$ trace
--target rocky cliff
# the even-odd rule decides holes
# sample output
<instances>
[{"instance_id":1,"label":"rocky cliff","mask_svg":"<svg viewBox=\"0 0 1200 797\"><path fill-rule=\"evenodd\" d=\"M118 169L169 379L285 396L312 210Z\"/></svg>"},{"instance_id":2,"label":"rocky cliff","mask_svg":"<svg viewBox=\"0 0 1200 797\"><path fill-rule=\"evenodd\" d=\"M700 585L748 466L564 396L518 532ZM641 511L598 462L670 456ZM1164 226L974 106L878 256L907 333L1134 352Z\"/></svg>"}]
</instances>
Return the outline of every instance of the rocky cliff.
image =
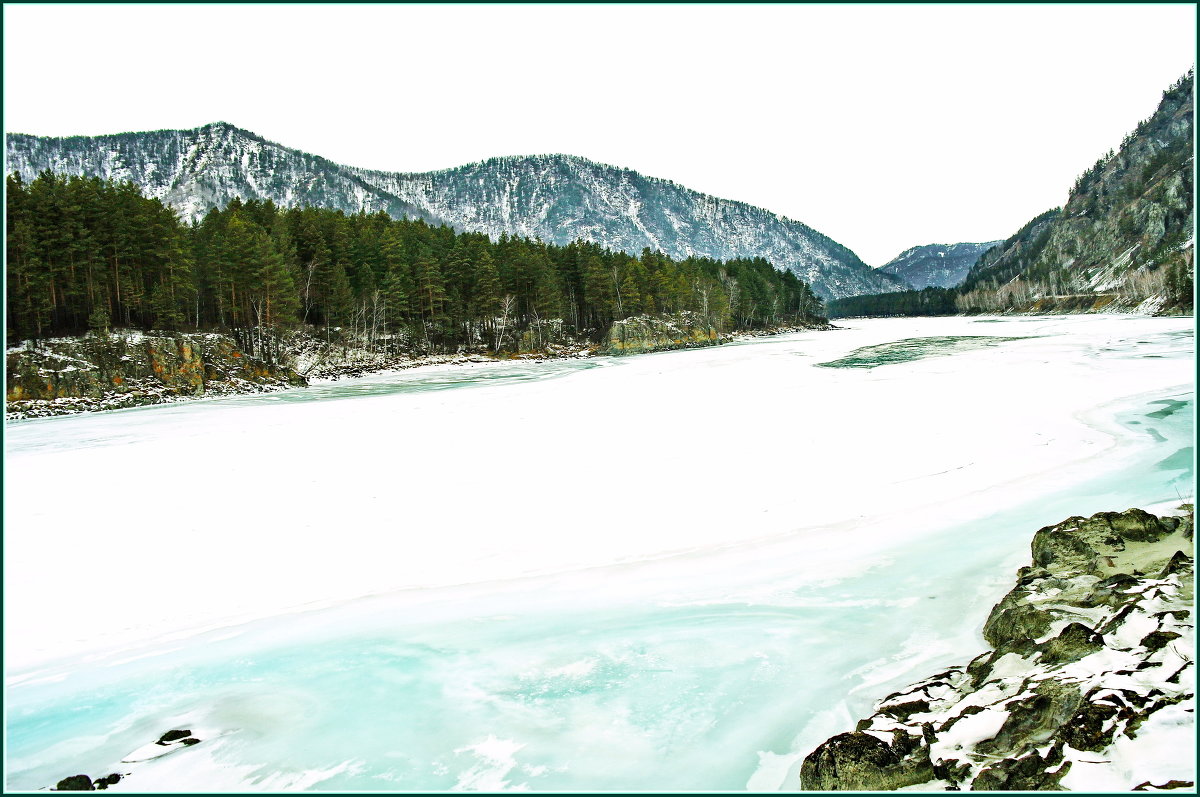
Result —
<instances>
[{"instance_id":1,"label":"rocky cliff","mask_svg":"<svg viewBox=\"0 0 1200 797\"><path fill-rule=\"evenodd\" d=\"M917 790L1194 789L1194 589L1192 517L1158 517L1133 508L1125 512L1073 518L1038 531L1032 543L1033 564L1018 571L1016 587L993 608L982 633L994 650L886 697L853 732L832 737L805 758L800 774L804 790Z\"/></svg>"},{"instance_id":2,"label":"rocky cliff","mask_svg":"<svg viewBox=\"0 0 1200 797\"><path fill-rule=\"evenodd\" d=\"M1193 129L1194 125L1193 76L1191 72L1164 93L1157 111L1128 135L1117 152L1109 152L1077 180L1062 211L1042 214L1006 242L983 255L964 280L958 306L964 311L1013 309L1054 310L1065 299L1088 310L1115 304L1152 311L1175 307L1190 308L1194 267Z\"/></svg>"},{"instance_id":3,"label":"rocky cliff","mask_svg":"<svg viewBox=\"0 0 1200 797\"><path fill-rule=\"evenodd\" d=\"M306 385L305 379L289 368L266 363L241 351L231 338L216 334L148 334L137 332L123 332L79 338L57 338L24 343L6 350L6 409L8 418L24 418L161 403L185 398L253 392Z\"/></svg>"}]
</instances>

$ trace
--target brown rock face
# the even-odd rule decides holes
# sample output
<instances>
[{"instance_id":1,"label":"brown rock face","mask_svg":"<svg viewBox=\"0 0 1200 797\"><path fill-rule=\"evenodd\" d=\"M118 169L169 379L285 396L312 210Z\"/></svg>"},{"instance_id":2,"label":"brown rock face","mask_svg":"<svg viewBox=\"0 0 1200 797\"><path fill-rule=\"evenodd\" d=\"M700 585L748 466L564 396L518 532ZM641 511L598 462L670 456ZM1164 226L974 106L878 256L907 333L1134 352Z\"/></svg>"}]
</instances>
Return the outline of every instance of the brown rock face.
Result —
<instances>
[{"instance_id":1,"label":"brown rock face","mask_svg":"<svg viewBox=\"0 0 1200 797\"><path fill-rule=\"evenodd\" d=\"M248 392L259 389L306 385L306 381L291 369L263 362L242 353L231 339L217 334L165 334L119 333L110 335L52 339L9 349L6 354L7 373L6 394L10 416L48 415L84 409L100 409L151 403L214 392Z\"/></svg>"}]
</instances>

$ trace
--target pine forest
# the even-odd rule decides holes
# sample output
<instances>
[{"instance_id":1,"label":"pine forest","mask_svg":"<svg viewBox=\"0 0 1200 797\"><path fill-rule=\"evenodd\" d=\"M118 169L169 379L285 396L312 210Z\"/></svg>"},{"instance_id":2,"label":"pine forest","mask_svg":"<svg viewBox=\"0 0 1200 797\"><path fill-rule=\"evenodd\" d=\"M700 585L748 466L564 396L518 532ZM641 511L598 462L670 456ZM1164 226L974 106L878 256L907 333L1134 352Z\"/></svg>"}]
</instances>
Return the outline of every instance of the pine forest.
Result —
<instances>
[{"instance_id":1,"label":"pine forest","mask_svg":"<svg viewBox=\"0 0 1200 797\"><path fill-rule=\"evenodd\" d=\"M638 315L691 311L722 332L817 321L825 309L806 283L760 258L719 262L704 258L673 259L647 249L637 257L580 241L563 246L503 235L497 240L415 220L396 220L383 213L353 214L311 207L282 209L268 202L235 200L188 226L160 201L144 197L134 183L43 173L27 185L16 174L7 177L8 338L31 339L119 327L172 331L207 330L277 332L303 325L342 330L366 346L380 350L415 346L429 352L471 347L503 352L521 330L558 324L581 338L600 339L615 320Z\"/></svg>"}]
</instances>

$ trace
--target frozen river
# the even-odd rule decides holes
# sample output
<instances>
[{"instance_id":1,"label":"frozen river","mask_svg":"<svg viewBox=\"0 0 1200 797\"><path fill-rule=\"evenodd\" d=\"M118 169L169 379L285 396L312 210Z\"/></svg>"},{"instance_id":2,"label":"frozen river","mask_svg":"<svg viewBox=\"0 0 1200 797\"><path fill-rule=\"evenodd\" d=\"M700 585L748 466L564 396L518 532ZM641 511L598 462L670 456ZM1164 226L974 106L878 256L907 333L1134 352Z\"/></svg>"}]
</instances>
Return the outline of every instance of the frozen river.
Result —
<instances>
[{"instance_id":1,"label":"frozen river","mask_svg":"<svg viewBox=\"0 0 1200 797\"><path fill-rule=\"evenodd\" d=\"M1161 509L1191 499L1194 348L1191 319L1092 317L843 321L844 330L765 338L714 348L622 358L433 367L276 393L9 424L6 437L6 569L7 787L37 789L74 773L132 772L116 790L295 789L796 789L799 760L828 735L846 730L889 690L985 650L979 631L991 605L1007 590L1037 528L1071 516L1138 506ZM170 728L188 728L204 742L142 765L118 762Z\"/></svg>"}]
</instances>

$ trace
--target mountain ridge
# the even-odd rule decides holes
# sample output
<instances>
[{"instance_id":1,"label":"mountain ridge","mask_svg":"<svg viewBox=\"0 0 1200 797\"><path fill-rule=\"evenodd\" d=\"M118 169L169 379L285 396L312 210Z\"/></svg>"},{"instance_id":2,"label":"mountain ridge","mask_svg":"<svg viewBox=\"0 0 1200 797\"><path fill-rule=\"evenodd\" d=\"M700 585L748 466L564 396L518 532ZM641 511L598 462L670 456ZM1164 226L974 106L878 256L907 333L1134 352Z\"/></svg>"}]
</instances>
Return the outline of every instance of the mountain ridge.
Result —
<instances>
[{"instance_id":1,"label":"mountain ridge","mask_svg":"<svg viewBox=\"0 0 1200 797\"><path fill-rule=\"evenodd\" d=\"M506 155L428 172L392 172L349 166L275 142L221 120L195 128L119 133L100 136L41 137L20 132L6 135L8 167L28 181L43 170L133 181L192 220L234 198L271 200L280 205L311 204L350 212L385 212L394 217L415 218L465 231L536 238L561 245L580 239L634 254L651 247L673 257L703 256L723 260L759 256L798 275L824 298L903 289L902 281L870 269L853 251L799 221L757 206L694 191L676 182L572 154Z\"/></svg>"},{"instance_id":2,"label":"mountain ridge","mask_svg":"<svg viewBox=\"0 0 1200 797\"><path fill-rule=\"evenodd\" d=\"M1110 151L1077 179L1064 206L1042 213L999 246L983 254L963 280L960 307L986 310L1033 305L1044 310L1062 298L1095 297L1097 302L1136 302L1153 298L1158 304L1191 304L1194 249L1193 147L1194 143L1194 76L1191 70L1165 91L1155 112L1127 134L1118 149Z\"/></svg>"},{"instance_id":3,"label":"mountain ridge","mask_svg":"<svg viewBox=\"0 0 1200 797\"><path fill-rule=\"evenodd\" d=\"M936 243L914 246L905 250L877 270L903 279L913 288L919 290L930 286L945 288L955 287L963 281L969 270L982 254L1003 241L997 240L979 243L962 242L947 244Z\"/></svg>"},{"instance_id":4,"label":"mountain ridge","mask_svg":"<svg viewBox=\"0 0 1200 797\"><path fill-rule=\"evenodd\" d=\"M1126 134L1118 149L1110 150L1076 180L1064 205L1039 213L1008 238L982 253L957 287L936 287L839 299L827 304L830 317L1012 312L1031 313L1128 312L1152 314L1190 314L1194 307L1194 70L1190 70L1164 91L1156 111Z\"/></svg>"}]
</instances>

